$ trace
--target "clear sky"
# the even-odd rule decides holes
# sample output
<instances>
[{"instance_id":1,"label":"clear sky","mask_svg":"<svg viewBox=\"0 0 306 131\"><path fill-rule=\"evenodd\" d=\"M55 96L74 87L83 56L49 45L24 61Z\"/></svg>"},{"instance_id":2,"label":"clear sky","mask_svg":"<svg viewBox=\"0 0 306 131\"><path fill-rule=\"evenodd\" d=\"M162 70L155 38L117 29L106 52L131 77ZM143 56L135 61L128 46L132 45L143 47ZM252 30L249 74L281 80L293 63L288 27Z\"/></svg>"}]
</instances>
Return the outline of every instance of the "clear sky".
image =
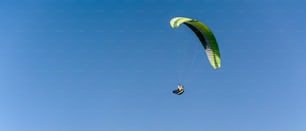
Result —
<instances>
[{"instance_id":1,"label":"clear sky","mask_svg":"<svg viewBox=\"0 0 306 131\"><path fill-rule=\"evenodd\" d=\"M153 0L15 0L6 1L0 0L0 131L7 131L306 131L306 123L306 16L305 1L289 0ZM171 29L169 23L170 19L177 16L183 16L197 19L207 24L213 31L218 41L222 60L222 68L215 71L209 64L202 47L193 32L184 25L176 29ZM185 85L185 93L179 97L171 93L178 83Z\"/></svg>"}]
</instances>

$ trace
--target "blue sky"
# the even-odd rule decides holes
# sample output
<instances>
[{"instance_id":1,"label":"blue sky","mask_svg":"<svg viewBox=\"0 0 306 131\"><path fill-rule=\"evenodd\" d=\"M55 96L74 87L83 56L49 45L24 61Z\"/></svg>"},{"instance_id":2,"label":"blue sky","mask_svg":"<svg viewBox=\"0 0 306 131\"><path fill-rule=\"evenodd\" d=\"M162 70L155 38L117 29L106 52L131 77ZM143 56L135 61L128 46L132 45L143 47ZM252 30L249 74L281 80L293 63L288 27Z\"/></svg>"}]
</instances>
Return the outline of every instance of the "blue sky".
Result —
<instances>
[{"instance_id":1,"label":"blue sky","mask_svg":"<svg viewBox=\"0 0 306 131\"><path fill-rule=\"evenodd\" d=\"M189 130L214 131L306 131L306 113L306 84L305 80L306 76L306 40L305 36L306 32L305 2L301 0L291 1L279 0L220 0L216 1L208 0L196 0L192 1L184 0L147 0L143 1L133 0L43 0L0 1L0 131L136 131L185 131ZM195 35L185 26L172 30L169 25L170 19L177 16L183 16L197 19L207 24L213 31L218 41L222 60L222 68L216 71L211 68L200 44ZM176 88L178 82L185 85L186 90L184 94L180 96L173 95L171 91Z\"/></svg>"}]
</instances>

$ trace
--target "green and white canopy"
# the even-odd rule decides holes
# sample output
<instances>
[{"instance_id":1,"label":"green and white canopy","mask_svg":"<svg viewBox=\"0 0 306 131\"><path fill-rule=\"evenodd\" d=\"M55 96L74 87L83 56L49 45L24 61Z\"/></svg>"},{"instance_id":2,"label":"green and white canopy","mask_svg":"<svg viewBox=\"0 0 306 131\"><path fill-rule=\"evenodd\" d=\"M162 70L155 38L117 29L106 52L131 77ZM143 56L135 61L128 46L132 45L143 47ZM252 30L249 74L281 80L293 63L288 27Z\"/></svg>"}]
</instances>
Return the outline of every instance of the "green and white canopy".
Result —
<instances>
[{"instance_id":1,"label":"green and white canopy","mask_svg":"<svg viewBox=\"0 0 306 131\"><path fill-rule=\"evenodd\" d=\"M184 17L176 17L171 19L170 24L172 28L176 28L180 26L182 24L184 24L190 28L196 35L200 41L204 48L207 55L209 61L211 65L214 69L217 69L221 67L221 59L218 45L216 40L211 30L203 23L197 20L192 19Z\"/></svg>"}]
</instances>

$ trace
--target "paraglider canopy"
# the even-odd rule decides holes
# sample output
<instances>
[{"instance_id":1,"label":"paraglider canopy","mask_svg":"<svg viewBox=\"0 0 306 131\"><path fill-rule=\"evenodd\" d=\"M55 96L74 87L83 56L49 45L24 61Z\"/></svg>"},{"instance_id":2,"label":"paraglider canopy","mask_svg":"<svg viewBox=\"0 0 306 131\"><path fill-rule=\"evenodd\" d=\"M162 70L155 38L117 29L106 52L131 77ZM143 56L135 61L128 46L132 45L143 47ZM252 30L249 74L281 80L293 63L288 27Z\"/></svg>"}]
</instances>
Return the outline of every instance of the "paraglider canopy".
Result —
<instances>
[{"instance_id":1,"label":"paraglider canopy","mask_svg":"<svg viewBox=\"0 0 306 131\"><path fill-rule=\"evenodd\" d=\"M190 28L196 35L200 41L205 50L206 53L209 61L211 65L214 69L217 69L221 67L221 59L218 45L216 40L212 32L208 27L208 26L201 22L197 20L184 17L176 17L171 19L170 24L172 28L176 28L180 26L182 24L184 24Z\"/></svg>"}]
</instances>

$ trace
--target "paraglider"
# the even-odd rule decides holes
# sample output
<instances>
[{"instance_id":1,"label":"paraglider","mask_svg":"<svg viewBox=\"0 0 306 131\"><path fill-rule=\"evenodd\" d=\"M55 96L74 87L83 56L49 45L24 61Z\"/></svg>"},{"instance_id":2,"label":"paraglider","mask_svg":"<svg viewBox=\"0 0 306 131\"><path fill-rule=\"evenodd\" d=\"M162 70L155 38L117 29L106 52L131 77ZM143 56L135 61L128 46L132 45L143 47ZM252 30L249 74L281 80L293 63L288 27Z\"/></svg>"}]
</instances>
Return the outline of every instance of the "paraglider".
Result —
<instances>
[{"instance_id":1,"label":"paraglider","mask_svg":"<svg viewBox=\"0 0 306 131\"><path fill-rule=\"evenodd\" d=\"M175 17L170 20L170 24L172 28L176 28L178 27L182 24L184 24L192 30L198 38L203 46L210 64L213 68L213 69L217 69L221 67L221 60L219 48L215 37L211 30L210 30L208 26L201 22L197 20L189 18L183 17ZM179 95L180 95L184 93L184 86L183 86L179 84L177 90L173 90L173 93Z\"/></svg>"},{"instance_id":2,"label":"paraglider","mask_svg":"<svg viewBox=\"0 0 306 131\"><path fill-rule=\"evenodd\" d=\"M177 88L179 89L177 89L172 91L172 93L179 95L183 94L184 92L184 86L183 86L180 84L179 83Z\"/></svg>"}]
</instances>

